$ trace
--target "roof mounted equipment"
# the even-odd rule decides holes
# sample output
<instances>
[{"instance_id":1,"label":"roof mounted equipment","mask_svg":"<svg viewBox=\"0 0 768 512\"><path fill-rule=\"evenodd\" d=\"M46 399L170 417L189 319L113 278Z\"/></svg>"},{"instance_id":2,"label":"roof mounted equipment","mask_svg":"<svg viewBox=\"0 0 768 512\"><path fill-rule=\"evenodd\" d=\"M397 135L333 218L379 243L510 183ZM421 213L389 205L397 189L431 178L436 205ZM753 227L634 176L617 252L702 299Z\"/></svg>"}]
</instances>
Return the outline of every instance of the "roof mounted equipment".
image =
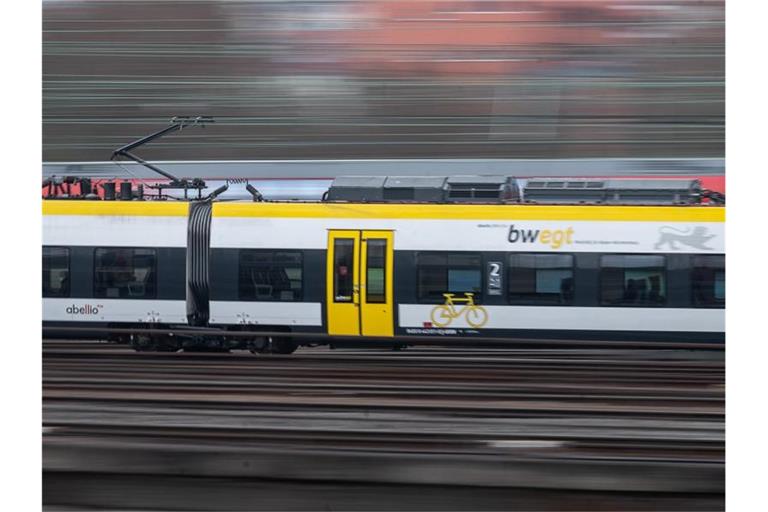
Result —
<instances>
[{"instance_id":1,"label":"roof mounted equipment","mask_svg":"<svg viewBox=\"0 0 768 512\"><path fill-rule=\"evenodd\" d=\"M702 197L701 182L697 179L645 179L641 180L611 179L580 179L549 178L545 179L529 179L524 188L524 203L566 204L615 204L670 205L700 204Z\"/></svg>"},{"instance_id":2,"label":"roof mounted equipment","mask_svg":"<svg viewBox=\"0 0 768 512\"><path fill-rule=\"evenodd\" d=\"M449 176L446 181L447 189L446 202L461 202L480 203L517 202L519 198L519 189L515 178L500 176Z\"/></svg>"},{"instance_id":3,"label":"roof mounted equipment","mask_svg":"<svg viewBox=\"0 0 768 512\"><path fill-rule=\"evenodd\" d=\"M258 202L263 201L263 197L261 193L254 187L250 183L246 183L246 190L250 193L252 197L254 202Z\"/></svg>"},{"instance_id":4,"label":"roof mounted equipment","mask_svg":"<svg viewBox=\"0 0 768 512\"><path fill-rule=\"evenodd\" d=\"M434 203L498 203L518 201L519 193L515 178L500 176L389 176L339 176L334 181L323 200L329 201L402 203L407 202Z\"/></svg>"},{"instance_id":5,"label":"roof mounted equipment","mask_svg":"<svg viewBox=\"0 0 768 512\"><path fill-rule=\"evenodd\" d=\"M197 190L198 199L201 199L202 189L206 188L205 182L199 178L187 179L189 178L179 178L167 172L131 153L131 150L157 139L169 133L180 131L186 127L199 126L203 127L207 124L215 122L213 118L208 116L177 116L172 118L168 127L133 142L114 151L110 160L114 160L120 157L127 158L144 166L170 180L170 183L154 185L149 187L158 190L159 195L162 196L162 189L184 189L184 198L188 199L188 189Z\"/></svg>"}]
</instances>

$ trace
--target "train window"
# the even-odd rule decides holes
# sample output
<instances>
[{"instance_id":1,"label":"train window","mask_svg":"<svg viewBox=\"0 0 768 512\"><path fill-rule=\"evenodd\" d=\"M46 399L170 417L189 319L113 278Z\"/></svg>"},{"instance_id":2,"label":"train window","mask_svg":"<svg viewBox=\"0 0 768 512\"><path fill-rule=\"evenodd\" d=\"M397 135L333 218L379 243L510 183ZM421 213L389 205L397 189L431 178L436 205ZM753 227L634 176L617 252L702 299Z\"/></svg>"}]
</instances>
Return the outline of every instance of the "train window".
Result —
<instances>
[{"instance_id":1,"label":"train window","mask_svg":"<svg viewBox=\"0 0 768 512\"><path fill-rule=\"evenodd\" d=\"M155 249L133 248L96 248L95 255L94 297L103 298L126 298L131 299L154 298L156 294L156 253Z\"/></svg>"},{"instance_id":2,"label":"train window","mask_svg":"<svg viewBox=\"0 0 768 512\"><path fill-rule=\"evenodd\" d=\"M509 255L508 280L508 294L509 302L515 304L538 304L567 305L572 304L574 295L574 259L572 255L560 254L526 253L517 253Z\"/></svg>"},{"instance_id":3,"label":"train window","mask_svg":"<svg viewBox=\"0 0 768 512\"><path fill-rule=\"evenodd\" d=\"M692 257L692 279L693 305L699 307L708 307L725 308L725 255L702 255Z\"/></svg>"},{"instance_id":4,"label":"train window","mask_svg":"<svg viewBox=\"0 0 768 512\"><path fill-rule=\"evenodd\" d=\"M387 244L387 239L375 239L369 238L367 241L367 256L366 267L367 271L366 278L366 303L386 303L385 277Z\"/></svg>"},{"instance_id":5,"label":"train window","mask_svg":"<svg viewBox=\"0 0 768 512\"><path fill-rule=\"evenodd\" d=\"M476 301L480 301L482 289L482 265L480 255L475 253L442 253L424 252L417 255L417 277L418 299L424 302L444 302L444 293L452 293L461 296L466 293L473 293Z\"/></svg>"},{"instance_id":6,"label":"train window","mask_svg":"<svg viewBox=\"0 0 768 512\"><path fill-rule=\"evenodd\" d=\"M244 249L239 251L238 292L239 300L248 301L300 301L303 297L303 258L301 252Z\"/></svg>"},{"instance_id":7,"label":"train window","mask_svg":"<svg viewBox=\"0 0 768 512\"><path fill-rule=\"evenodd\" d=\"M601 257L601 304L606 305L616 305L639 306L643 307L663 305L666 301L666 279L665 260L663 256L651 255L606 255Z\"/></svg>"},{"instance_id":8,"label":"train window","mask_svg":"<svg viewBox=\"0 0 768 512\"><path fill-rule=\"evenodd\" d=\"M351 238L338 238L334 240L334 302L345 303L353 302L354 269L354 252L355 240Z\"/></svg>"},{"instance_id":9,"label":"train window","mask_svg":"<svg viewBox=\"0 0 768 512\"><path fill-rule=\"evenodd\" d=\"M43 247L42 256L42 273L43 297L68 297L70 293L69 278L69 249L58 247Z\"/></svg>"}]
</instances>

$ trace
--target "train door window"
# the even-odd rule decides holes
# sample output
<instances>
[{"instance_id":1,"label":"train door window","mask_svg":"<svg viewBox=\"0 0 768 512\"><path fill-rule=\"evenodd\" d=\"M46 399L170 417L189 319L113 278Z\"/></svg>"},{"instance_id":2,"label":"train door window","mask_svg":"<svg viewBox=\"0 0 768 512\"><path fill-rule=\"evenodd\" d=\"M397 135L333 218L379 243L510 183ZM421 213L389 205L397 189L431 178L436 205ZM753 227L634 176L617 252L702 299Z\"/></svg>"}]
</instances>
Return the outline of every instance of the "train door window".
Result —
<instances>
[{"instance_id":1,"label":"train door window","mask_svg":"<svg viewBox=\"0 0 768 512\"><path fill-rule=\"evenodd\" d=\"M647 307L663 305L666 301L666 277L665 260L663 256L653 255L603 255L601 259L601 301L602 305L634 306Z\"/></svg>"},{"instance_id":2,"label":"train door window","mask_svg":"<svg viewBox=\"0 0 768 512\"><path fill-rule=\"evenodd\" d=\"M238 300L249 301L300 301L303 297L303 260L302 253L297 251L254 250L246 249L239 252L238 288Z\"/></svg>"},{"instance_id":3,"label":"train door window","mask_svg":"<svg viewBox=\"0 0 768 512\"><path fill-rule=\"evenodd\" d=\"M95 261L94 296L102 298L124 298L131 299L154 298L156 294L156 253L155 249L135 248L97 248L94 255Z\"/></svg>"},{"instance_id":4,"label":"train door window","mask_svg":"<svg viewBox=\"0 0 768 512\"><path fill-rule=\"evenodd\" d=\"M694 306L699 307L725 308L725 255L701 255L692 257L692 297Z\"/></svg>"},{"instance_id":5,"label":"train door window","mask_svg":"<svg viewBox=\"0 0 768 512\"><path fill-rule=\"evenodd\" d=\"M508 280L508 294L509 302L515 304L537 304L568 305L572 304L574 295L574 259L572 255L563 254L517 253L509 255Z\"/></svg>"},{"instance_id":6,"label":"train door window","mask_svg":"<svg viewBox=\"0 0 768 512\"><path fill-rule=\"evenodd\" d=\"M387 239L371 239L367 239L366 276L366 303L386 303L386 298L385 279L386 267Z\"/></svg>"},{"instance_id":7,"label":"train door window","mask_svg":"<svg viewBox=\"0 0 768 512\"><path fill-rule=\"evenodd\" d=\"M349 238L336 238L334 242L334 302L347 303L353 302L354 274L355 270L354 265L355 239Z\"/></svg>"},{"instance_id":8,"label":"train door window","mask_svg":"<svg viewBox=\"0 0 768 512\"><path fill-rule=\"evenodd\" d=\"M473 293L476 302L480 300L482 291L482 265L480 255L475 253L446 253L424 252L417 255L417 278L418 300L424 302L444 302L444 293L452 293L462 297L465 293Z\"/></svg>"},{"instance_id":9,"label":"train door window","mask_svg":"<svg viewBox=\"0 0 768 512\"><path fill-rule=\"evenodd\" d=\"M70 293L69 278L69 249L58 247L43 247L42 272L43 297L68 297Z\"/></svg>"}]
</instances>

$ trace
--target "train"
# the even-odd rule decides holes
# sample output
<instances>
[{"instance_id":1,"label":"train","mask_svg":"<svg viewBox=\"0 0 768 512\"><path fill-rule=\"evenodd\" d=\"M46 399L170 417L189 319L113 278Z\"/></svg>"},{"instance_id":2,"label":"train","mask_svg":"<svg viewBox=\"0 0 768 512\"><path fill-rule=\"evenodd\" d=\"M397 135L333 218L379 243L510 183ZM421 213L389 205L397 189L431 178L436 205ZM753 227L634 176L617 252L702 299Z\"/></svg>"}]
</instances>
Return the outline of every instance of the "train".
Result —
<instances>
[{"instance_id":1,"label":"train","mask_svg":"<svg viewBox=\"0 0 768 512\"><path fill-rule=\"evenodd\" d=\"M247 350L289 354L302 345L347 342L398 347L444 340L557 340L725 342L725 199L704 193L696 180L640 180L528 179L524 188L508 177L365 177L338 177L321 201L269 201L254 193L254 201L205 199L179 200L127 195L126 199L43 199L42 293L43 327L46 336L92 335L130 344L137 350Z\"/></svg>"}]
</instances>

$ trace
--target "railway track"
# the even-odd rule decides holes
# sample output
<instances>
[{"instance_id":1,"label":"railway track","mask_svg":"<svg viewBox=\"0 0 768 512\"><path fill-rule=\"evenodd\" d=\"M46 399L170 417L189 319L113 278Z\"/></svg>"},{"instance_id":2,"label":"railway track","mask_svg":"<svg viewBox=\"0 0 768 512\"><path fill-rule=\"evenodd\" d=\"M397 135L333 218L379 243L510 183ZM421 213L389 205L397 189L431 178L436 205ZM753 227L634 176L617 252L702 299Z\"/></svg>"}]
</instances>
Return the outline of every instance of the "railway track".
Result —
<instances>
[{"instance_id":1,"label":"railway track","mask_svg":"<svg viewBox=\"0 0 768 512\"><path fill-rule=\"evenodd\" d=\"M450 486L477 493L483 509L482 489L529 489L582 493L625 493L627 500L619 509L638 503L636 493L661 493L659 508L689 508L692 502L671 499L679 492L706 496L696 508L719 508L724 487L724 366L722 354L685 351L568 350L468 350L428 348L402 352L351 350L303 349L291 356L255 356L248 353L216 354L135 353L123 347L99 343L45 342L43 348L44 466L48 490L61 489L58 482L81 475L152 475L164 478L222 478L290 482L299 487L307 483L332 482L336 485ZM47 494L49 503L70 503L70 492ZM563 509L562 503L551 502L549 509ZM183 502L183 508L195 508L196 504ZM138 506L127 502L115 506Z\"/></svg>"}]
</instances>

